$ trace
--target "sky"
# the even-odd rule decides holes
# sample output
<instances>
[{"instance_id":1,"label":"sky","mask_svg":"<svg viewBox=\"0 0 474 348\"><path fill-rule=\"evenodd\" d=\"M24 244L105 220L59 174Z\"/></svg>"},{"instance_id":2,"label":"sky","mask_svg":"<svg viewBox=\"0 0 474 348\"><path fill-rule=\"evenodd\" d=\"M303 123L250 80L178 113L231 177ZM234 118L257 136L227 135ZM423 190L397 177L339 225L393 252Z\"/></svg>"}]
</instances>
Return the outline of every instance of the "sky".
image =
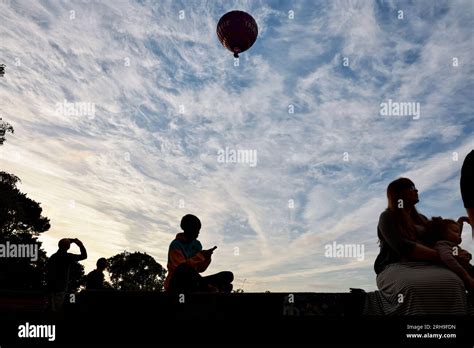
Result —
<instances>
[{"instance_id":1,"label":"sky","mask_svg":"<svg viewBox=\"0 0 474 348\"><path fill-rule=\"evenodd\" d=\"M179 231L180 217L191 212L202 220L200 239L205 249L218 246L207 274L229 269L235 273L234 287L249 292L347 292L351 288L376 289L373 263L379 250L376 231L379 215L386 207L386 186L394 179L405 176L413 180L420 192L419 211L427 216L454 218L465 215L459 188L460 169L465 155L474 148L474 104L473 55L474 1L314 1L92 1L0 1L0 63L6 64L5 76L0 78L0 116L16 129L0 149L0 169L21 177L20 189L42 205L44 215L51 219L51 229L40 237L48 256L56 251L59 238L81 238L90 256L84 263L87 272L92 270L98 257L110 257L125 250L146 252L166 267L168 245ZM232 9L251 13L258 25L258 41L236 61L217 39L216 26L221 16ZM326 245L363 246L364 257L328 257ZM236 161L218 154L240 150L256 156L253 161ZM474 253L470 227L465 225L463 247ZM397 115L396 108L410 105Z\"/></svg>"}]
</instances>

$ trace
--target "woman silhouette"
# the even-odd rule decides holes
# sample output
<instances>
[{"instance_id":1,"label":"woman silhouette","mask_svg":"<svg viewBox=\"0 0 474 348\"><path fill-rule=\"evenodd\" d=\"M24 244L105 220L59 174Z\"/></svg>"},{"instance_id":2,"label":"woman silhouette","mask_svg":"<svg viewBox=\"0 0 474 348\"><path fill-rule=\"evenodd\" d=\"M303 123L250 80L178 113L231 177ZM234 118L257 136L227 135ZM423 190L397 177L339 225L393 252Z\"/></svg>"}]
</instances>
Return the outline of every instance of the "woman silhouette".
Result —
<instances>
[{"instance_id":1,"label":"woman silhouette","mask_svg":"<svg viewBox=\"0 0 474 348\"><path fill-rule=\"evenodd\" d=\"M453 272L441 264L437 251L422 244L423 238L428 226L429 220L417 211L415 207L419 200L418 191L412 181L406 178L400 178L390 183L387 189L388 207L380 216L377 230L380 246L380 251L374 263L378 291L368 294L365 310L366 314L399 314L406 315L445 314L466 315L470 311L463 281Z\"/></svg>"}]
</instances>

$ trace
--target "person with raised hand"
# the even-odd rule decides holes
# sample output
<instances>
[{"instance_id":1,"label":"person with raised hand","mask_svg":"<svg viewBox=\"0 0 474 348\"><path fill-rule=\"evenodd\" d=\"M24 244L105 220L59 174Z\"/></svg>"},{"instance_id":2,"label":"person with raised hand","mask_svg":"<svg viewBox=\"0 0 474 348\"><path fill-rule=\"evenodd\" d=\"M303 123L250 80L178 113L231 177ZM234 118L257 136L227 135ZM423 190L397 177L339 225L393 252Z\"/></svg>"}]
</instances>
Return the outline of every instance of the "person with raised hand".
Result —
<instances>
[{"instance_id":1,"label":"person with raised hand","mask_svg":"<svg viewBox=\"0 0 474 348\"><path fill-rule=\"evenodd\" d=\"M70 270L72 263L87 259L87 252L82 242L76 238L63 238L58 243L58 251L51 256L48 262L47 269L47 284L50 295L50 309L55 312L61 310L64 303L64 300L68 289L70 278ZM79 248L81 253L79 255L70 253L68 251L72 243L76 244Z\"/></svg>"}]
</instances>

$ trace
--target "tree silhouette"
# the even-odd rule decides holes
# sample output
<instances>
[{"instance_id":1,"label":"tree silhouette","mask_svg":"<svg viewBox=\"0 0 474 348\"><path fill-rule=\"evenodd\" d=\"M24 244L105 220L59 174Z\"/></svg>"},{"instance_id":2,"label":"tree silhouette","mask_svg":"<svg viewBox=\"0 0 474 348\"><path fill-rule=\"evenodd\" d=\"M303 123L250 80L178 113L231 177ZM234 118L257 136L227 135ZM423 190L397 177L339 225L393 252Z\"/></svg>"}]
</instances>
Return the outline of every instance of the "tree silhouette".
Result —
<instances>
[{"instance_id":1,"label":"tree silhouette","mask_svg":"<svg viewBox=\"0 0 474 348\"><path fill-rule=\"evenodd\" d=\"M20 192L16 186L20 179L16 176L2 171L0 174L0 244L4 247L1 249L6 250L7 246L32 245L37 245L37 260L33 261L31 258L19 257L0 257L0 288L7 289L40 290L45 284L45 280L43 272L46 266L47 258L45 251L41 247L42 243L37 240L37 236L50 228L49 220L41 215L42 209L39 203L29 198L23 193Z\"/></svg>"},{"instance_id":2,"label":"tree silhouette","mask_svg":"<svg viewBox=\"0 0 474 348\"><path fill-rule=\"evenodd\" d=\"M73 292L77 292L80 288L85 286L86 279L84 270L84 266L78 262L74 262L71 266L70 271L70 279L68 288L68 292L72 293Z\"/></svg>"},{"instance_id":3,"label":"tree silhouette","mask_svg":"<svg viewBox=\"0 0 474 348\"><path fill-rule=\"evenodd\" d=\"M111 285L113 289L131 291L163 291L163 285L166 271L153 257L145 253L136 252L130 253L125 251L108 259L108 270L110 274Z\"/></svg>"},{"instance_id":4,"label":"tree silhouette","mask_svg":"<svg viewBox=\"0 0 474 348\"><path fill-rule=\"evenodd\" d=\"M2 120L1 116L0 118L0 146L1 144L2 146L6 139L5 137L7 132L14 133L14 130L12 126L8 123Z\"/></svg>"},{"instance_id":5,"label":"tree silhouette","mask_svg":"<svg viewBox=\"0 0 474 348\"><path fill-rule=\"evenodd\" d=\"M49 219L42 216L42 209L39 203L27 197L26 194L20 192L16 185L20 180L17 176L1 171L0 174L0 236L5 237L9 237L15 235L19 235L27 233L36 236L50 229Z\"/></svg>"}]
</instances>

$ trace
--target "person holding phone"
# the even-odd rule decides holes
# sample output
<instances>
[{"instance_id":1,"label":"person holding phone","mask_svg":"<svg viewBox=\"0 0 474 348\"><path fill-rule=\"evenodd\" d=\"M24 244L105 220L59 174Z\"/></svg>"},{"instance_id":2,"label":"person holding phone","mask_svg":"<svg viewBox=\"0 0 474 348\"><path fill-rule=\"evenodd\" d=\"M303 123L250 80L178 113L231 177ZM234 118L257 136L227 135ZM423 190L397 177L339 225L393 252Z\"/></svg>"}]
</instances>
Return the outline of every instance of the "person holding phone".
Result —
<instances>
[{"instance_id":1,"label":"person holding phone","mask_svg":"<svg viewBox=\"0 0 474 348\"><path fill-rule=\"evenodd\" d=\"M197 238L199 235L201 227L201 221L194 215L188 214L183 217L180 225L183 231L177 234L175 239L171 243L169 248L167 265L168 273L164 285L166 291L178 293L199 292L223 292L230 293L233 287L232 282L234 277L232 272L226 271L207 276L201 276L200 273L203 273L209 267L213 253L217 248L217 246L207 250L203 250L201 243Z\"/></svg>"}]
</instances>

